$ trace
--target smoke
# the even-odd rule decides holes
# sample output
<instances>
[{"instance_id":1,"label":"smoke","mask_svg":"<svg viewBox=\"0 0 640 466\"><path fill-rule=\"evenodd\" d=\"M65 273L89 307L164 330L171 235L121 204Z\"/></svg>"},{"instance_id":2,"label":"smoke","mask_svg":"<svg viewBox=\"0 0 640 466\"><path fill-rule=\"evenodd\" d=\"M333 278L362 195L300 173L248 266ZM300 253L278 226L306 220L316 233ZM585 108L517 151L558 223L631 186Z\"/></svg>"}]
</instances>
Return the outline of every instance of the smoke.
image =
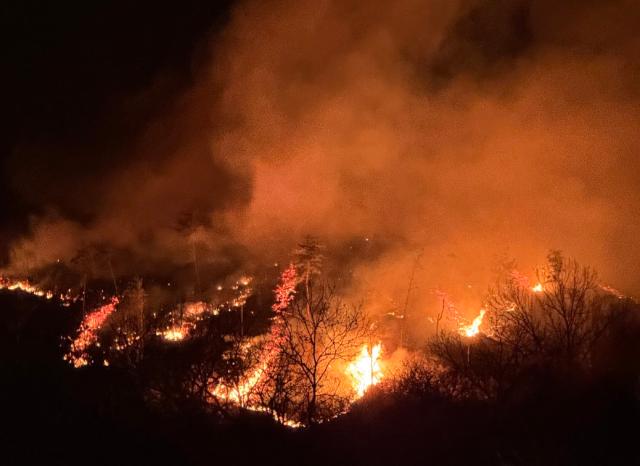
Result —
<instances>
[{"instance_id":1,"label":"smoke","mask_svg":"<svg viewBox=\"0 0 640 466\"><path fill-rule=\"evenodd\" d=\"M33 219L30 233L11 242L11 272L33 270L56 261L71 261L81 249L97 244L128 253L118 269L129 273L189 265L196 247L202 263L223 264L228 268L282 259L303 234L313 234L339 250L360 241L378 248L376 258L354 266L354 294L367 297L381 311L404 308L412 270L415 276L408 306L416 313L431 313L433 288L450 289L465 304L476 307L498 258L514 257L526 273L544 258L548 249L559 249L598 269L603 279L630 293L640 291L640 278L635 274L640 252L635 243L640 234L640 190L637 185L640 166L636 153L640 137L640 89L637 80L640 40L634 30L639 14L632 1L534 1L467 0L333 1L247 1L236 6L225 29L214 37L209 61L200 66L193 86L151 122L148 129L98 184L83 220L69 218L54 205ZM139 99L154 99L153 91Z\"/></svg>"}]
</instances>

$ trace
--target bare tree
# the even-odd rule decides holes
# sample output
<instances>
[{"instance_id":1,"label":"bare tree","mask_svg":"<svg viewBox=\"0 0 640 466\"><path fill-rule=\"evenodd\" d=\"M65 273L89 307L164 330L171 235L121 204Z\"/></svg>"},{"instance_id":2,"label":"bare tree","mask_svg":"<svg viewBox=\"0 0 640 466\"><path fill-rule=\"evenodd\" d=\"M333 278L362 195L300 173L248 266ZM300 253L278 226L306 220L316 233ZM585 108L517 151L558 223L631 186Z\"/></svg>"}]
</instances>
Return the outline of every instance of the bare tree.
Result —
<instances>
[{"instance_id":1,"label":"bare tree","mask_svg":"<svg viewBox=\"0 0 640 466\"><path fill-rule=\"evenodd\" d=\"M537 272L540 288L534 292L513 280L506 280L490 292L487 304L491 325L491 335L493 339L508 345L517 356L529 358L534 356L571 362L587 362L591 349L609 325L612 317L611 310L607 303L610 297L599 288L596 272L589 268L580 266L575 260L566 259L558 251L553 251L549 254L546 266Z\"/></svg>"},{"instance_id":2,"label":"bare tree","mask_svg":"<svg viewBox=\"0 0 640 466\"><path fill-rule=\"evenodd\" d=\"M534 289L515 277L506 277L489 292L486 302L488 324L481 335L472 339L456 334L440 333L429 345L430 352L442 365L449 376L453 387L464 386L465 393L477 393L484 397L498 396L507 392L528 369L536 367L554 368L558 370L575 369L589 370L597 344L616 317L618 299L605 292L600 288L594 271L562 256L559 252L554 251L549 254L547 264L537 272L539 285Z\"/></svg>"},{"instance_id":3,"label":"bare tree","mask_svg":"<svg viewBox=\"0 0 640 466\"><path fill-rule=\"evenodd\" d=\"M258 404L269 412L273 414L276 419L283 423L291 419L296 418L296 412L297 408L296 401L302 399L303 395L297 374L290 370L290 364L285 355L277 354L269 361L269 367L265 368L263 375L253 390L252 395L256 397Z\"/></svg>"},{"instance_id":4,"label":"bare tree","mask_svg":"<svg viewBox=\"0 0 640 466\"><path fill-rule=\"evenodd\" d=\"M347 361L355 356L368 330L361 307L347 305L336 295L334 286L321 281L309 280L290 303L283 315L281 334L277 348L280 358L281 370L286 371L295 381L296 388L302 396L297 402L306 422L312 425L327 416L333 415L342 402L338 393L338 386L331 376L336 364L341 361Z\"/></svg>"},{"instance_id":5,"label":"bare tree","mask_svg":"<svg viewBox=\"0 0 640 466\"><path fill-rule=\"evenodd\" d=\"M309 287L308 286L313 277L318 275L321 273L324 260L324 254L323 256L324 247L317 239L311 236L307 236L297 247L294 252L295 264L300 273L301 280L305 287Z\"/></svg>"}]
</instances>

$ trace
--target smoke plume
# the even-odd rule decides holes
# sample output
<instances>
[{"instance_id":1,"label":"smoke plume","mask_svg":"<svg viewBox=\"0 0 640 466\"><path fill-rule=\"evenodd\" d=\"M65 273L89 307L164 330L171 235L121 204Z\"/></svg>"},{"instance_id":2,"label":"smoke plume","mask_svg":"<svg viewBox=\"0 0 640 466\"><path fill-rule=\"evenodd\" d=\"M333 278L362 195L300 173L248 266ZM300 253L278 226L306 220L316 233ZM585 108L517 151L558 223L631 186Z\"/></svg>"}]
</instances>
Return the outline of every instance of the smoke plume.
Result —
<instances>
[{"instance_id":1,"label":"smoke plume","mask_svg":"<svg viewBox=\"0 0 640 466\"><path fill-rule=\"evenodd\" d=\"M415 275L410 304L414 312L429 312L431 289L448 289L473 306L490 279L493 265L503 257L514 257L526 273L553 247L596 267L603 279L630 293L640 291L640 278L635 274L640 253L635 241L640 235L640 162L636 153L640 140L640 111L638 9L633 2L522 0L276 1L245 1L235 6L227 24L210 40L208 58L198 61L192 84L168 105L158 105L143 134L114 154L114 165L64 188L74 193L72 200L51 194L63 188L50 186L29 193L29 172L16 156L16 188L25 196L37 196L43 207L32 219L29 232L10 241L9 272L26 274L60 260L69 264L84 249L99 246L119 254L118 273L147 273L188 267L196 250L201 263L229 269L282 260L304 234L324 239L337 256L352 248L374 248L373 259L352 263L355 293L368 297L380 311L403 308L412 270ZM158 94L153 90L131 98L121 110L155 101Z\"/></svg>"}]
</instances>

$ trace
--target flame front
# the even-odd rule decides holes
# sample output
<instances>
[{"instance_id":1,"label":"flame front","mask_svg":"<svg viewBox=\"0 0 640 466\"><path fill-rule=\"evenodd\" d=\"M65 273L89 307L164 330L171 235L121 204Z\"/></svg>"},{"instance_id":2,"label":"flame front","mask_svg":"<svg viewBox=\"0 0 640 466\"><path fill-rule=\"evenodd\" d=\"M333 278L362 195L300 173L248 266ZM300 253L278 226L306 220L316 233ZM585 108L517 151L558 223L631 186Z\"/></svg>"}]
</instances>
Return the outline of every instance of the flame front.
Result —
<instances>
[{"instance_id":1,"label":"flame front","mask_svg":"<svg viewBox=\"0 0 640 466\"><path fill-rule=\"evenodd\" d=\"M358 398L362 397L368 388L379 383L382 379L384 375L380 366L379 358L381 353L381 343L378 343L369 350L368 344L363 346L358 357L347 366L346 372L351 378L353 387L356 392Z\"/></svg>"},{"instance_id":2,"label":"flame front","mask_svg":"<svg viewBox=\"0 0 640 466\"><path fill-rule=\"evenodd\" d=\"M0 290L5 289L11 291L21 291L40 297L44 297L47 299L52 299L54 295L51 291L46 291L41 289L36 286L31 284L29 281L24 279L20 280L13 280L5 278L0 278Z\"/></svg>"}]
</instances>

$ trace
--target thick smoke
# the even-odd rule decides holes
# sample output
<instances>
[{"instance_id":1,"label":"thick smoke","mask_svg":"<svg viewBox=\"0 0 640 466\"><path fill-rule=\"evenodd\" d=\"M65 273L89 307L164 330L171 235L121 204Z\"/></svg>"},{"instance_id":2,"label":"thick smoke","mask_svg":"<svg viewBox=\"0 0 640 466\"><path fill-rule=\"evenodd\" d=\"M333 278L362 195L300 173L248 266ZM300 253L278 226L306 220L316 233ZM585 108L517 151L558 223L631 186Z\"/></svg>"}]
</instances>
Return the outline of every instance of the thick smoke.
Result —
<instances>
[{"instance_id":1,"label":"thick smoke","mask_svg":"<svg viewBox=\"0 0 640 466\"><path fill-rule=\"evenodd\" d=\"M632 294L640 289L640 278L635 274L640 253L635 241L640 235L640 164L636 153L640 137L639 37L635 30L639 14L634 2L565 1L500 1L402 0L394 2L330 1L246 1L235 8L227 28L213 42L210 62L199 70L195 85L170 109L165 110L130 151L131 157L109 171L100 184L88 220L69 220L53 204L46 215L35 216L30 234L12 242L10 271L34 270L58 260L71 261L82 249L95 245L126 252L117 268L124 273L188 266L197 250L202 262L231 266L280 260L303 235L313 234L339 250L360 240L377 249L377 259L355 267L357 295L366 296L381 311L402 308L418 254L411 305L415 312L429 312L431 289L442 288L456 294L463 304L475 307L492 274L492 266L503 257L514 257L526 273L553 247L596 267L603 279Z\"/></svg>"}]
</instances>

